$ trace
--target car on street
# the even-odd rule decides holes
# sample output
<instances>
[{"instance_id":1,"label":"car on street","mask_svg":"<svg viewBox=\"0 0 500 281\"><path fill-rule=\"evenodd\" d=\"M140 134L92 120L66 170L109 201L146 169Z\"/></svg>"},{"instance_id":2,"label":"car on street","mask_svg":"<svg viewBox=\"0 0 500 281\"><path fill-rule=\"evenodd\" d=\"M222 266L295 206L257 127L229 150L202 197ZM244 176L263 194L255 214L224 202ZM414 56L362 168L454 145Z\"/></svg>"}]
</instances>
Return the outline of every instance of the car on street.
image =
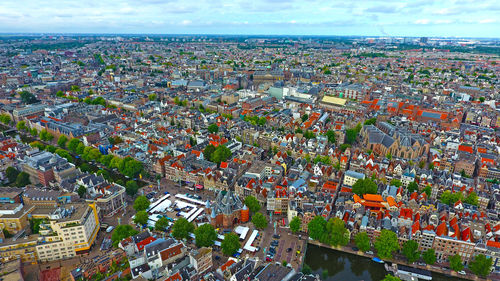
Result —
<instances>
[{"instance_id":1,"label":"car on street","mask_svg":"<svg viewBox=\"0 0 500 281\"><path fill-rule=\"evenodd\" d=\"M267 256L266 255L266 260L267 262L271 262L273 259L271 257Z\"/></svg>"},{"instance_id":2,"label":"car on street","mask_svg":"<svg viewBox=\"0 0 500 281\"><path fill-rule=\"evenodd\" d=\"M271 246L275 246L275 247L279 245L279 241L277 240L273 240L270 244Z\"/></svg>"},{"instance_id":3,"label":"car on street","mask_svg":"<svg viewBox=\"0 0 500 281\"><path fill-rule=\"evenodd\" d=\"M366 251L368 252L364 252L369 255L373 255L374 254L373 251Z\"/></svg>"},{"instance_id":4,"label":"car on street","mask_svg":"<svg viewBox=\"0 0 500 281\"><path fill-rule=\"evenodd\" d=\"M273 237L275 239L280 239L280 235L278 234L274 234Z\"/></svg>"},{"instance_id":5,"label":"car on street","mask_svg":"<svg viewBox=\"0 0 500 281\"><path fill-rule=\"evenodd\" d=\"M466 272L462 270L457 272L457 273L461 275L466 275Z\"/></svg>"},{"instance_id":6,"label":"car on street","mask_svg":"<svg viewBox=\"0 0 500 281\"><path fill-rule=\"evenodd\" d=\"M357 252L358 250L359 252L359 248L355 247L352 247L352 250Z\"/></svg>"}]
</instances>

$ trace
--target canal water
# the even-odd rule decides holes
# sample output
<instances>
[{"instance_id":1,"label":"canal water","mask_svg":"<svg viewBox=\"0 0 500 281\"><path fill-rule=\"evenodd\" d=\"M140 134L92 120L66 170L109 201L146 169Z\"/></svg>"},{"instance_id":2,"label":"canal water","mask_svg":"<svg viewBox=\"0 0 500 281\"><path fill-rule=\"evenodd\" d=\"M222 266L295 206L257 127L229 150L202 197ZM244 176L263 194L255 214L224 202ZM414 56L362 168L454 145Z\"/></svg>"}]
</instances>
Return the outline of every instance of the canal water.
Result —
<instances>
[{"instance_id":1,"label":"canal water","mask_svg":"<svg viewBox=\"0 0 500 281\"><path fill-rule=\"evenodd\" d=\"M388 274L385 269L383 264L379 264L374 262L369 258L330 249L311 244L308 244L305 260L305 263L310 266L314 274L318 274L322 280L335 281L362 281L380 281ZM432 273L433 277L433 281L440 281L463 280L453 277L448 277L442 274ZM328 276L324 279L324 274L327 270Z\"/></svg>"}]
</instances>

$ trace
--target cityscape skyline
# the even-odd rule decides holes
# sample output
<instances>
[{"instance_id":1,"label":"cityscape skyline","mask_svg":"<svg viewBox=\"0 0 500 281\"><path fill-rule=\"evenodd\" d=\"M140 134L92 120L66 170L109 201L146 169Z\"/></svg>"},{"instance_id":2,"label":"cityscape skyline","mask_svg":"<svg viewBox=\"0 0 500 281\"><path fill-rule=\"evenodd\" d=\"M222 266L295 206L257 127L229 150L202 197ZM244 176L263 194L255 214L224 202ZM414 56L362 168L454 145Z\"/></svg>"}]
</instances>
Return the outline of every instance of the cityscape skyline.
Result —
<instances>
[{"instance_id":1,"label":"cityscape skyline","mask_svg":"<svg viewBox=\"0 0 500 281\"><path fill-rule=\"evenodd\" d=\"M438 3L434 1L413 1L409 3L399 3L395 1L359 1L355 3L348 3L317 1L308 2L279 0L261 0L250 3L243 1L168 1L147 0L139 1L124 0L117 3L112 1L92 1L84 3L75 3L71 1L54 1L48 0L36 4L29 1L5 1L0 4L0 22L2 26L0 33L96 33L113 34L118 33L143 34L272 35L378 36L443 37L475 37L496 38L500 37L499 21L496 16L500 7L495 1L459 1L451 0ZM18 7L24 7L21 12Z\"/></svg>"}]
</instances>

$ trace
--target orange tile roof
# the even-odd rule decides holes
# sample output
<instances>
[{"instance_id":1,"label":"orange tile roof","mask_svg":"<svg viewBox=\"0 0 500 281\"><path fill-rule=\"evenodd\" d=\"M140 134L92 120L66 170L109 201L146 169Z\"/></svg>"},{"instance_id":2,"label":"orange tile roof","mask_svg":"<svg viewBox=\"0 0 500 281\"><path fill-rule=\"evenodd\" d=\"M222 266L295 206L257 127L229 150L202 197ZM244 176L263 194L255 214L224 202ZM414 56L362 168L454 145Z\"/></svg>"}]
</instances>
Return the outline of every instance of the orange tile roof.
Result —
<instances>
[{"instance_id":1,"label":"orange tile roof","mask_svg":"<svg viewBox=\"0 0 500 281\"><path fill-rule=\"evenodd\" d=\"M364 194L363 196L363 200L364 199L369 201L382 202L384 201L381 195L375 194Z\"/></svg>"}]
</instances>

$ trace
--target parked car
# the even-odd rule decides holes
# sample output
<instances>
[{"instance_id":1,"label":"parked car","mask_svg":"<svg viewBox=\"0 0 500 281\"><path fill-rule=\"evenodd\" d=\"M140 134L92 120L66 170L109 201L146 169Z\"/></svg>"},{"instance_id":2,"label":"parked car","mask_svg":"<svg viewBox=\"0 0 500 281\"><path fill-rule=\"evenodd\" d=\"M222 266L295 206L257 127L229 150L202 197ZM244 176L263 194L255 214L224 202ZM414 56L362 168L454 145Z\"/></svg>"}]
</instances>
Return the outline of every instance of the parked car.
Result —
<instances>
[{"instance_id":1,"label":"parked car","mask_svg":"<svg viewBox=\"0 0 500 281\"><path fill-rule=\"evenodd\" d=\"M289 248L285 251L290 252L292 251L292 248Z\"/></svg>"},{"instance_id":2,"label":"parked car","mask_svg":"<svg viewBox=\"0 0 500 281\"><path fill-rule=\"evenodd\" d=\"M359 252L359 248L355 247L352 247L352 250L357 252L358 250Z\"/></svg>"},{"instance_id":3,"label":"parked car","mask_svg":"<svg viewBox=\"0 0 500 281\"><path fill-rule=\"evenodd\" d=\"M457 273L461 275L466 275L466 272L462 270L457 272Z\"/></svg>"},{"instance_id":4,"label":"parked car","mask_svg":"<svg viewBox=\"0 0 500 281\"><path fill-rule=\"evenodd\" d=\"M277 240L273 240L270 245L272 246L276 246L275 247L279 245L279 241Z\"/></svg>"},{"instance_id":5,"label":"parked car","mask_svg":"<svg viewBox=\"0 0 500 281\"><path fill-rule=\"evenodd\" d=\"M364 252L369 255L373 255L374 254L373 251L366 251L368 252Z\"/></svg>"},{"instance_id":6,"label":"parked car","mask_svg":"<svg viewBox=\"0 0 500 281\"><path fill-rule=\"evenodd\" d=\"M273 237L275 239L280 239L280 235L278 234L274 234Z\"/></svg>"}]
</instances>

